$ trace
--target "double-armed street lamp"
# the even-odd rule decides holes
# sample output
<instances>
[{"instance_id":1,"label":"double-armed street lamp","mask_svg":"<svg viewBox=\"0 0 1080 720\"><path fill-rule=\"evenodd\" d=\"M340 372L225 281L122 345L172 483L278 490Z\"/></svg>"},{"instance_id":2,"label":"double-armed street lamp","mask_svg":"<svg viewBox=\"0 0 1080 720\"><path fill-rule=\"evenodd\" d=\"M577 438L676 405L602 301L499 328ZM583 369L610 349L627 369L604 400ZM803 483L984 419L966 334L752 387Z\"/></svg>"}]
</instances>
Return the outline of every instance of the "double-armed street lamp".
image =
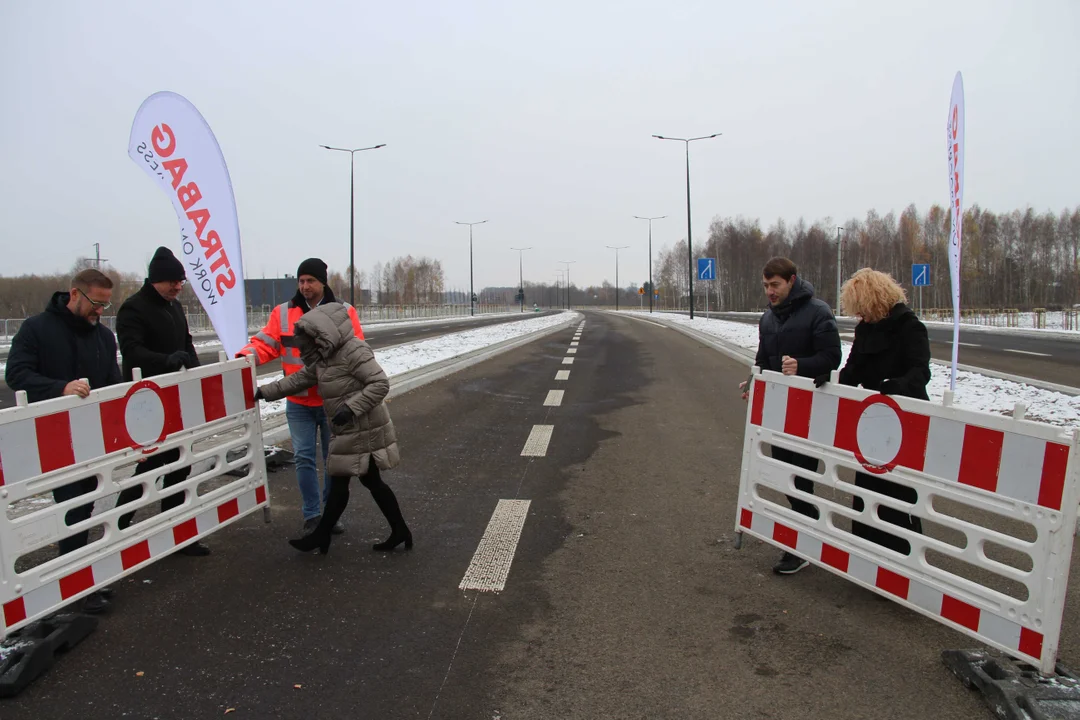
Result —
<instances>
[{"instance_id":1,"label":"double-armed street lamp","mask_svg":"<svg viewBox=\"0 0 1080 720\"><path fill-rule=\"evenodd\" d=\"M509 248L519 252L519 288L521 313L524 313L524 289L523 282L522 259L523 253L524 251L533 249L532 247L525 248Z\"/></svg>"},{"instance_id":2,"label":"double-armed street lamp","mask_svg":"<svg viewBox=\"0 0 1080 720\"><path fill-rule=\"evenodd\" d=\"M653 286L652 269L652 262L653 258L651 242L652 240L652 221L666 218L667 216L648 217L634 216L635 218L649 221L649 238L648 242L649 256L649 285L650 313L653 313L653 301L655 290Z\"/></svg>"},{"instance_id":3,"label":"double-armed street lamp","mask_svg":"<svg viewBox=\"0 0 1080 720\"><path fill-rule=\"evenodd\" d=\"M488 220L474 222L461 222L455 221L455 224L464 225L468 225L470 234L469 247L470 283L470 315L475 315L475 297L473 285L473 226L486 223Z\"/></svg>"},{"instance_id":4,"label":"double-armed street lamp","mask_svg":"<svg viewBox=\"0 0 1080 720\"><path fill-rule=\"evenodd\" d=\"M616 251L616 291L615 295L616 301L616 311L619 311L619 293L620 289L619 280L619 274L618 251L622 249L626 249L630 246L605 246Z\"/></svg>"}]
</instances>

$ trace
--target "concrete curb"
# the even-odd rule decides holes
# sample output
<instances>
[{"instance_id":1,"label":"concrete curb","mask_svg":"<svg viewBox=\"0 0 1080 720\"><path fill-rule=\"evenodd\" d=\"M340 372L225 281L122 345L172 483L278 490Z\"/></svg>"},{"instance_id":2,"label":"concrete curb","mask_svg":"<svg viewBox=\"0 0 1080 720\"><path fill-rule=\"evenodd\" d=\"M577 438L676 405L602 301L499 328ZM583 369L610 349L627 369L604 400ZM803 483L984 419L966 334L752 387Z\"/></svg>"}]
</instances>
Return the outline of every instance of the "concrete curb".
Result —
<instances>
[{"instance_id":1,"label":"concrete curb","mask_svg":"<svg viewBox=\"0 0 1080 720\"><path fill-rule=\"evenodd\" d=\"M425 385L487 360L491 358L565 329L580 320L580 313L571 312L565 321L540 330L428 365L390 378L391 386L387 399L393 399ZM285 412L263 418L263 444L273 444L289 439L289 431L285 418Z\"/></svg>"},{"instance_id":2,"label":"concrete curb","mask_svg":"<svg viewBox=\"0 0 1080 720\"><path fill-rule=\"evenodd\" d=\"M732 359L752 365L755 358L754 352L727 342L716 337L693 329L677 323L673 323L660 319L651 322L659 323L676 330L705 344L723 353ZM1004 373L985 368L962 364L957 365L958 370L981 374L986 376L1018 383L1075 397L1080 395L1080 388L1072 387L1032 378ZM625 315L634 319L643 319L628 315Z\"/></svg>"}]
</instances>

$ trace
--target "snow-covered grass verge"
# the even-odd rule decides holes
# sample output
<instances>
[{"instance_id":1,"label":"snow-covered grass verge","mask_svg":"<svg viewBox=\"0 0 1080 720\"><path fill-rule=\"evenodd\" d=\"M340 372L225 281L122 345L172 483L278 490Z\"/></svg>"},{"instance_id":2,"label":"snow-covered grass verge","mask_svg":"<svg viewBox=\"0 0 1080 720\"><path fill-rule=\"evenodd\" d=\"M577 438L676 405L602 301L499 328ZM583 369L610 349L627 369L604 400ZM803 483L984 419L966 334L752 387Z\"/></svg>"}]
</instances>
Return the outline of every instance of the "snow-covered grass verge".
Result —
<instances>
[{"instance_id":1,"label":"snow-covered grass verge","mask_svg":"<svg viewBox=\"0 0 1080 720\"><path fill-rule=\"evenodd\" d=\"M376 359L390 378L436 363L567 322L567 316L560 313L516 322L473 329L375 351ZM261 413L264 419L284 412L287 400L263 403ZM281 373L258 377L260 386L281 378Z\"/></svg>"},{"instance_id":2,"label":"snow-covered grass verge","mask_svg":"<svg viewBox=\"0 0 1080 720\"><path fill-rule=\"evenodd\" d=\"M1066 428L1080 428L1080 397L1074 397L1024 384L965 371L958 371L954 404L967 408L1011 416L1015 403L1024 403L1028 409L1026 418ZM758 331L756 326L737 322L696 317L692 322L687 315L665 314L662 321L688 326L737 346L755 351L758 344ZM927 391L931 401L940 403L949 384L950 367L937 362L931 362L931 379ZM842 367L851 348L851 343L842 342ZM632 311L634 315L649 316L648 312Z\"/></svg>"}]
</instances>

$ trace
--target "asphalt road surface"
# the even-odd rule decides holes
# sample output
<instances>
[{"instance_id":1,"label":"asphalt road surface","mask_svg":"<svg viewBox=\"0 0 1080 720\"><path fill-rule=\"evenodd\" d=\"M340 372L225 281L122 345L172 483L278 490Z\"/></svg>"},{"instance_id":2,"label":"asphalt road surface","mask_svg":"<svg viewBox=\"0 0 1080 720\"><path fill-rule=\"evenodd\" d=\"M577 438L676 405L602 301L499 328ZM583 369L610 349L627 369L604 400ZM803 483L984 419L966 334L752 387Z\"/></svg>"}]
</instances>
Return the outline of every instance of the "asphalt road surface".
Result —
<instances>
[{"instance_id":1,"label":"asphalt road surface","mask_svg":"<svg viewBox=\"0 0 1080 720\"><path fill-rule=\"evenodd\" d=\"M732 548L745 407L736 395L745 367L673 330L611 314L585 313L586 323L575 354L568 354L574 330L563 330L397 398L389 406L400 438L402 466L386 474L417 540L413 551L377 555L369 546L388 532L367 491L356 485L344 519L348 528L326 556L298 554L284 542L299 532L299 501L292 469L270 476L275 521L265 526L259 512L209 537L212 557L168 557L124 581L99 629L20 696L0 703L3 720L156 718L250 718L474 718L484 720L634 718L725 719L992 718L991 713L941 664L941 649L977 646L974 641L814 567L785 578L770 573L779 551L749 537L741 551ZM529 502L503 592L461 591L460 584L500 500ZM1075 667L1080 659L1080 613L1072 599L1066 608L1060 660ZM537 425L551 426L550 443L535 443L536 456L521 455ZM551 389L565 391L557 405Z\"/></svg>"},{"instance_id":2,"label":"asphalt road surface","mask_svg":"<svg viewBox=\"0 0 1080 720\"><path fill-rule=\"evenodd\" d=\"M962 327L960 333L959 363L1073 387L1080 386L1080 336L1072 339L1051 334L1021 333L966 329ZM932 357L947 364L951 362L953 328L933 324L927 326ZM757 319L748 315L711 312L708 317L757 325ZM843 340L853 341L855 321L842 318L838 322ZM707 314L695 312L695 316Z\"/></svg>"},{"instance_id":3,"label":"asphalt road surface","mask_svg":"<svg viewBox=\"0 0 1080 720\"><path fill-rule=\"evenodd\" d=\"M443 323L437 322L381 327L377 323L364 327L365 338L374 349L445 335L460 331L521 320L551 314L550 312L527 312L517 316L503 315L499 317L486 317L480 316L475 319L465 320L453 319ZM0 372L0 408L11 407L15 405L15 394L5 383ZM280 361L276 361L258 367L258 374L263 375L281 372ZM205 364L217 362L218 350L199 352L200 363Z\"/></svg>"}]
</instances>

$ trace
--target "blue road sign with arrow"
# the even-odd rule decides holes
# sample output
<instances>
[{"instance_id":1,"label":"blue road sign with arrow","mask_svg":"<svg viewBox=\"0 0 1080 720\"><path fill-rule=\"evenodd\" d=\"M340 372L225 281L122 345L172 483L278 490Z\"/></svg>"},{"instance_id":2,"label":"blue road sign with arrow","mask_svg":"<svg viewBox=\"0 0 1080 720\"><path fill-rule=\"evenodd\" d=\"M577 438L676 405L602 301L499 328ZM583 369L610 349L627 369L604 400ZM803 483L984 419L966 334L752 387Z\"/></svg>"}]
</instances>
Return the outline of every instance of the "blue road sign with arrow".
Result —
<instances>
[{"instance_id":1,"label":"blue road sign with arrow","mask_svg":"<svg viewBox=\"0 0 1080 720\"><path fill-rule=\"evenodd\" d=\"M715 280L716 270L714 258L698 258L698 280Z\"/></svg>"},{"instance_id":2,"label":"blue road sign with arrow","mask_svg":"<svg viewBox=\"0 0 1080 720\"><path fill-rule=\"evenodd\" d=\"M923 287L931 285L930 278L930 264L912 264L912 287Z\"/></svg>"}]
</instances>

